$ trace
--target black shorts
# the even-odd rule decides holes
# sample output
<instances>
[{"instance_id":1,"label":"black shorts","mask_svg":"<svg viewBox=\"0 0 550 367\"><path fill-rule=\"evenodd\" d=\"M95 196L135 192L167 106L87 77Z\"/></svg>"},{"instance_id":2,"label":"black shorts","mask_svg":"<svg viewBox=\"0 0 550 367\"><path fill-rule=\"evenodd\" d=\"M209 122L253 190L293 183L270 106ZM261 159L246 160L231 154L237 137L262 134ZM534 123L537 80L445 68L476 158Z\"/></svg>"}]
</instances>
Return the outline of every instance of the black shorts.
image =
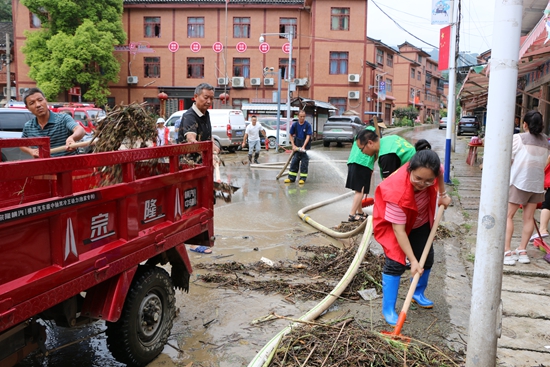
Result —
<instances>
[{"instance_id":1,"label":"black shorts","mask_svg":"<svg viewBox=\"0 0 550 367\"><path fill-rule=\"evenodd\" d=\"M401 162L397 154L393 153L389 153L383 155L379 157L379 163L381 174L384 179L388 177L399 168L401 167Z\"/></svg>"},{"instance_id":2,"label":"black shorts","mask_svg":"<svg viewBox=\"0 0 550 367\"><path fill-rule=\"evenodd\" d=\"M369 193L372 174L373 171L369 168L365 166L360 165L356 163L349 163L348 166L348 173L345 187L360 193L362 190L364 195Z\"/></svg>"},{"instance_id":3,"label":"black shorts","mask_svg":"<svg viewBox=\"0 0 550 367\"><path fill-rule=\"evenodd\" d=\"M545 195L545 199L543 203L542 204L542 209L546 209L550 210L550 188L547 188L546 191Z\"/></svg>"}]
</instances>

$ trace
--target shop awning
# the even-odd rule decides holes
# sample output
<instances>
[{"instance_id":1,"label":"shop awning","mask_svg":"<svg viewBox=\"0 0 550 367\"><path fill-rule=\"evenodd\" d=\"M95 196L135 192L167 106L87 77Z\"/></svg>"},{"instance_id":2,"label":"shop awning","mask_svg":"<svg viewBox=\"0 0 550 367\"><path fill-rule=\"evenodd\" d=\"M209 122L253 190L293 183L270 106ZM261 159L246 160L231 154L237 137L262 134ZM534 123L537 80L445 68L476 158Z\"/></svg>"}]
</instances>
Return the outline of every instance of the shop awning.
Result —
<instances>
[{"instance_id":1,"label":"shop awning","mask_svg":"<svg viewBox=\"0 0 550 367\"><path fill-rule=\"evenodd\" d=\"M241 110L246 111L277 111L277 104L244 104L241 106ZM287 107L285 103L280 105L280 110L282 111L286 111ZM291 111L299 111L299 107L290 106Z\"/></svg>"},{"instance_id":2,"label":"shop awning","mask_svg":"<svg viewBox=\"0 0 550 367\"><path fill-rule=\"evenodd\" d=\"M291 103L292 106L298 105L298 107L306 106L313 107L330 110L338 110L338 108L327 102L310 99L305 98L301 97L297 97L299 98L294 99Z\"/></svg>"}]
</instances>

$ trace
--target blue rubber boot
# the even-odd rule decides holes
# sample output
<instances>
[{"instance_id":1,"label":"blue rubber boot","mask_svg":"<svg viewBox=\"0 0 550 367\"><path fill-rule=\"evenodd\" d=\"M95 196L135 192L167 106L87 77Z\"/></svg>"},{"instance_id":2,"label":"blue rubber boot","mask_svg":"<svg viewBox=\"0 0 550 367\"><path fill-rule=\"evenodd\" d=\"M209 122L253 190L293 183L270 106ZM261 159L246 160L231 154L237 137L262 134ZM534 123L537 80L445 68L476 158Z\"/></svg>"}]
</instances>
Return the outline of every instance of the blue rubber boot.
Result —
<instances>
[{"instance_id":1,"label":"blue rubber boot","mask_svg":"<svg viewBox=\"0 0 550 367\"><path fill-rule=\"evenodd\" d=\"M387 323L393 326L397 323L398 315L395 309L398 293L400 282L401 276L389 275L382 273L382 289L383 293L382 308L382 312L385 319Z\"/></svg>"},{"instance_id":2,"label":"blue rubber boot","mask_svg":"<svg viewBox=\"0 0 550 367\"><path fill-rule=\"evenodd\" d=\"M424 270L423 274L420 278L417 285L415 292L412 298L414 302L418 304L419 307L424 308L433 308L433 302L425 297L424 293L427 287L431 269L427 270Z\"/></svg>"}]
</instances>

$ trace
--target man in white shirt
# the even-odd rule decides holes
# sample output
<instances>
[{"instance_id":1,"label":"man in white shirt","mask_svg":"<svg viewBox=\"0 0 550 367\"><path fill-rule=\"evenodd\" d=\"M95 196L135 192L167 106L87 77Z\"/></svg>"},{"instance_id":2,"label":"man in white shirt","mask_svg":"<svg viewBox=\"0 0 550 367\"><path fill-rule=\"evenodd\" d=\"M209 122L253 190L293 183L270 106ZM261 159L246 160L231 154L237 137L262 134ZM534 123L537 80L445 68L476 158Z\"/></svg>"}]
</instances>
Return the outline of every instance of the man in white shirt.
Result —
<instances>
[{"instance_id":1,"label":"man in white shirt","mask_svg":"<svg viewBox=\"0 0 550 367\"><path fill-rule=\"evenodd\" d=\"M252 163L252 154L256 151L254 155L254 163L259 164L258 160L261 148L260 132L266 139L266 135L265 131L261 125L257 123L257 117L252 115L251 119L251 123L246 127L245 134L243 140L242 147L244 148L248 137L248 142L249 150L248 155L249 163ZM269 143L267 139L265 140L266 148Z\"/></svg>"}]
</instances>

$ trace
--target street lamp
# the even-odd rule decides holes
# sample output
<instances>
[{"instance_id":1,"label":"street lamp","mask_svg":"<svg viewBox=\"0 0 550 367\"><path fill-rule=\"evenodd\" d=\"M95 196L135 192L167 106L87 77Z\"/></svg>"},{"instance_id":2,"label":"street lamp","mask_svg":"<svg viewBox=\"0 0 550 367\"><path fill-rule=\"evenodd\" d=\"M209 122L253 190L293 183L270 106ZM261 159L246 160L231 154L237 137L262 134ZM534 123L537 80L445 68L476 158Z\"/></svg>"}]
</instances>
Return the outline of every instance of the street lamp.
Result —
<instances>
[{"instance_id":1,"label":"street lamp","mask_svg":"<svg viewBox=\"0 0 550 367\"><path fill-rule=\"evenodd\" d=\"M277 115L276 144L276 149L277 153L279 151L280 141L279 137L280 133L280 121L281 93L281 69L279 68L277 72L273 72L274 68L272 67L265 67L264 70L264 77L267 75L271 75L277 73L278 77L277 86ZM288 128L290 131L290 126Z\"/></svg>"},{"instance_id":2,"label":"street lamp","mask_svg":"<svg viewBox=\"0 0 550 367\"><path fill-rule=\"evenodd\" d=\"M287 33L263 33L260 35L259 42L262 43L266 40L264 36L269 36L273 35L282 36L288 39L290 48L289 52L288 73L288 79L287 100L287 109L288 129L290 129L291 121L291 114L290 95L291 91L290 89L292 69L292 64L293 34L292 32L294 28L290 27L290 31ZM279 129L279 120L278 122L278 131ZM278 134L277 137L278 140Z\"/></svg>"}]
</instances>

